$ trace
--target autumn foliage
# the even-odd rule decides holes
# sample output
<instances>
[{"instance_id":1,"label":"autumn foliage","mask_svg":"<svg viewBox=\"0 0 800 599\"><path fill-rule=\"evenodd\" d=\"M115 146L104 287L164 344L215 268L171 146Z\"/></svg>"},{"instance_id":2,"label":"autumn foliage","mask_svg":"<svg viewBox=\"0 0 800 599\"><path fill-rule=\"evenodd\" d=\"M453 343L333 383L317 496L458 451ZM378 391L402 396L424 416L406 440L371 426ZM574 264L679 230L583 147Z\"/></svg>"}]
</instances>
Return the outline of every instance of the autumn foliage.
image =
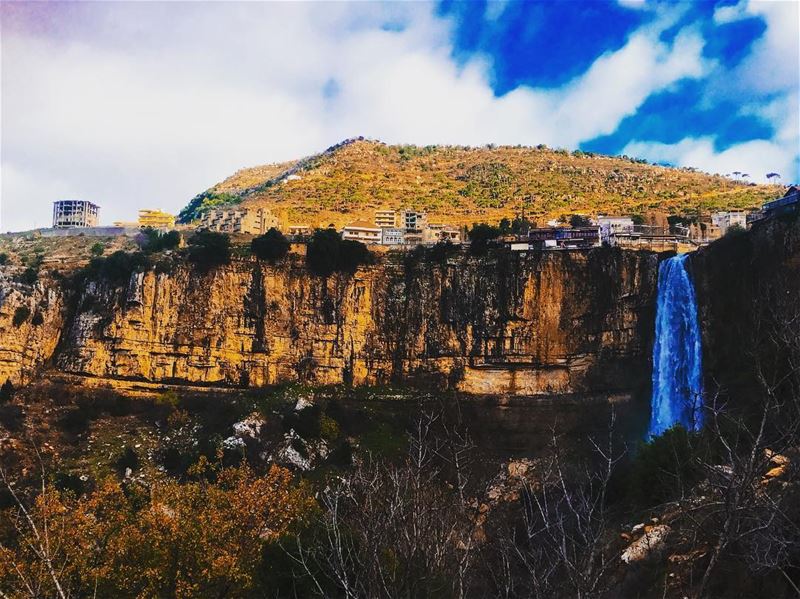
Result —
<instances>
[{"instance_id":1,"label":"autumn foliage","mask_svg":"<svg viewBox=\"0 0 800 599\"><path fill-rule=\"evenodd\" d=\"M110 479L100 484L92 494L79 498L46 486L27 510L23 501L4 512L0 545L0 591L9 597L239 597L252 596L264 544L275 540L313 511L315 503L303 485L296 485L289 470L274 466L263 476L256 476L248 466L223 469L215 473L204 464L193 470L199 480L185 483L165 479L146 488L123 484Z\"/></svg>"}]
</instances>

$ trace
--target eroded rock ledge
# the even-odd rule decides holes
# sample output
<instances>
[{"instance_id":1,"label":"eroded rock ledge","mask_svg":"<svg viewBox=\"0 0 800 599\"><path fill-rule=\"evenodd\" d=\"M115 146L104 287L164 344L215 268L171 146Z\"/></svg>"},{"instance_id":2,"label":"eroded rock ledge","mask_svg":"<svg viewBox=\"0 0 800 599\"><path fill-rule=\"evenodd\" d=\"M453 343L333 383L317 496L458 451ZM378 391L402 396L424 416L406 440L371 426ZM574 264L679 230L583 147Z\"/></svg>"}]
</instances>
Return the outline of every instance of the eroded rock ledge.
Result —
<instances>
[{"instance_id":1,"label":"eroded rock ledge","mask_svg":"<svg viewBox=\"0 0 800 599\"><path fill-rule=\"evenodd\" d=\"M240 260L204 275L184 263L168 272L147 271L133 274L127 286L117 287L96 278L75 288L51 278L29 288L3 280L0 310L0 380L10 377L16 383L27 382L47 365L66 373L117 379L233 386L260 386L301 379L316 383L379 384L393 381L446 386L470 393L526 395L629 390L648 381L658 259L657 254L598 248L593 250L535 253L524 256L501 252L483 260L459 256L442 263L415 262L411 255L391 255L351 276L312 277L297 255L275 267L252 260ZM11 320L21 304L42 315L44 324L34 325L30 319L16 327Z\"/></svg>"}]
</instances>

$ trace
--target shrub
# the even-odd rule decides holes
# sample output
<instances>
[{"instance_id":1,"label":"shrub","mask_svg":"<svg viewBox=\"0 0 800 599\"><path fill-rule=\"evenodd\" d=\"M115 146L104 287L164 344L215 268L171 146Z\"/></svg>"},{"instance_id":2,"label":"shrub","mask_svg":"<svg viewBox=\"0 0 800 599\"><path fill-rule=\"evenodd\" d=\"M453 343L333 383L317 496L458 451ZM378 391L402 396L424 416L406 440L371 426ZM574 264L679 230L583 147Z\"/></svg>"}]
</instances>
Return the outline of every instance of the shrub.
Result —
<instances>
[{"instance_id":1,"label":"shrub","mask_svg":"<svg viewBox=\"0 0 800 599\"><path fill-rule=\"evenodd\" d=\"M0 253L0 267L1 265L5 265L9 262L9 257L7 253Z\"/></svg>"},{"instance_id":2,"label":"shrub","mask_svg":"<svg viewBox=\"0 0 800 599\"><path fill-rule=\"evenodd\" d=\"M695 436L679 425L669 429L659 436L641 445L632 465L629 483L633 501L642 506L650 506L671 500L681 495L682 490L688 489L700 479L702 475L695 457Z\"/></svg>"},{"instance_id":3,"label":"shrub","mask_svg":"<svg viewBox=\"0 0 800 599\"><path fill-rule=\"evenodd\" d=\"M126 446L124 450L120 453L114 463L114 465L119 473L123 475L128 468L130 468L132 472L138 470L140 463L139 456L133 448Z\"/></svg>"},{"instance_id":4,"label":"shrub","mask_svg":"<svg viewBox=\"0 0 800 599\"><path fill-rule=\"evenodd\" d=\"M268 261L272 264L286 256L289 250L290 245L288 240L280 231L275 228L271 228L264 234L253 239L251 243L251 249L254 255L260 259Z\"/></svg>"},{"instance_id":5,"label":"shrub","mask_svg":"<svg viewBox=\"0 0 800 599\"><path fill-rule=\"evenodd\" d=\"M19 327L30 317L31 311L29 307L25 306L19 306L15 311L13 316L12 323L14 327Z\"/></svg>"},{"instance_id":6,"label":"shrub","mask_svg":"<svg viewBox=\"0 0 800 599\"><path fill-rule=\"evenodd\" d=\"M202 230L195 233L188 241L188 256L190 261L203 271L207 271L219 266L225 265L230 263L231 255L230 238L227 234L211 231Z\"/></svg>"},{"instance_id":7,"label":"shrub","mask_svg":"<svg viewBox=\"0 0 800 599\"><path fill-rule=\"evenodd\" d=\"M36 311L33 317L31 322L33 326L40 326L44 323L44 319L43 315L41 311Z\"/></svg>"},{"instance_id":8,"label":"shrub","mask_svg":"<svg viewBox=\"0 0 800 599\"><path fill-rule=\"evenodd\" d=\"M141 234L137 239L137 242L144 251L151 253L174 249L179 246L181 237L178 231L170 231L165 233L149 227L143 230Z\"/></svg>"},{"instance_id":9,"label":"shrub","mask_svg":"<svg viewBox=\"0 0 800 599\"><path fill-rule=\"evenodd\" d=\"M107 280L109 283L119 285L127 282L133 273L149 267L149 262L146 256L141 252L137 252L129 253L121 250L113 253L106 257L96 257L91 260L86 272L89 276L95 276Z\"/></svg>"},{"instance_id":10,"label":"shrub","mask_svg":"<svg viewBox=\"0 0 800 599\"><path fill-rule=\"evenodd\" d=\"M427 260L436 263L444 263L449 257L458 254L458 247L453 244L449 241L440 241L431 247L427 254Z\"/></svg>"},{"instance_id":11,"label":"shrub","mask_svg":"<svg viewBox=\"0 0 800 599\"><path fill-rule=\"evenodd\" d=\"M19 282L28 285L33 285L37 282L39 274L38 268L30 265L19 277Z\"/></svg>"},{"instance_id":12,"label":"shrub","mask_svg":"<svg viewBox=\"0 0 800 599\"><path fill-rule=\"evenodd\" d=\"M91 246L90 251L92 256L100 256L104 253L105 247L103 243L97 242Z\"/></svg>"},{"instance_id":13,"label":"shrub","mask_svg":"<svg viewBox=\"0 0 800 599\"><path fill-rule=\"evenodd\" d=\"M14 386L10 379L6 379L6 380L0 388L0 403L6 403L12 400L14 396L15 392Z\"/></svg>"}]
</instances>

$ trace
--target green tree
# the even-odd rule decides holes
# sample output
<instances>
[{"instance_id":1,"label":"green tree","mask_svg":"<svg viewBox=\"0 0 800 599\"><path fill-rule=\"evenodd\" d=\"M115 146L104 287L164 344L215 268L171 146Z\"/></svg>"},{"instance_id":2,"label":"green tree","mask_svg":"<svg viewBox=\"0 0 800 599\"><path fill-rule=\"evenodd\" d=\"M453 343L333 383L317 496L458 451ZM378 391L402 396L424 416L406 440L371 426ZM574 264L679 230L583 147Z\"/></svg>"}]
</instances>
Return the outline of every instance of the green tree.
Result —
<instances>
[{"instance_id":1,"label":"green tree","mask_svg":"<svg viewBox=\"0 0 800 599\"><path fill-rule=\"evenodd\" d=\"M277 228L270 228L266 233L253 239L251 243L251 251L260 259L265 260L272 264L279 260L283 259L288 253L290 244L286 237Z\"/></svg>"},{"instance_id":2,"label":"green tree","mask_svg":"<svg viewBox=\"0 0 800 599\"><path fill-rule=\"evenodd\" d=\"M588 227L592 226L591 220L587 217L582 215L576 214L570 215L569 222L570 226L574 228L583 227Z\"/></svg>"},{"instance_id":3,"label":"green tree","mask_svg":"<svg viewBox=\"0 0 800 599\"><path fill-rule=\"evenodd\" d=\"M12 323L14 327L19 327L30 317L31 311L29 307L24 305L16 308L13 316Z\"/></svg>"},{"instance_id":4,"label":"green tree","mask_svg":"<svg viewBox=\"0 0 800 599\"><path fill-rule=\"evenodd\" d=\"M0 266L3 265L7 264L9 260L9 257L7 253L0 253Z\"/></svg>"},{"instance_id":5,"label":"green tree","mask_svg":"<svg viewBox=\"0 0 800 599\"><path fill-rule=\"evenodd\" d=\"M482 256L487 254L489 248L490 242L498 237L501 232L499 228L483 223L473 225L468 234L470 241L470 254L474 256Z\"/></svg>"},{"instance_id":6,"label":"green tree","mask_svg":"<svg viewBox=\"0 0 800 599\"><path fill-rule=\"evenodd\" d=\"M188 240L188 256L190 261L203 271L207 271L219 266L225 265L230 263L231 255L230 238L227 234L211 231L204 231L198 231Z\"/></svg>"},{"instance_id":7,"label":"green tree","mask_svg":"<svg viewBox=\"0 0 800 599\"><path fill-rule=\"evenodd\" d=\"M104 244L100 243L101 242L96 242L91 246L90 250L90 254L97 257L101 256L104 252L105 248Z\"/></svg>"}]
</instances>

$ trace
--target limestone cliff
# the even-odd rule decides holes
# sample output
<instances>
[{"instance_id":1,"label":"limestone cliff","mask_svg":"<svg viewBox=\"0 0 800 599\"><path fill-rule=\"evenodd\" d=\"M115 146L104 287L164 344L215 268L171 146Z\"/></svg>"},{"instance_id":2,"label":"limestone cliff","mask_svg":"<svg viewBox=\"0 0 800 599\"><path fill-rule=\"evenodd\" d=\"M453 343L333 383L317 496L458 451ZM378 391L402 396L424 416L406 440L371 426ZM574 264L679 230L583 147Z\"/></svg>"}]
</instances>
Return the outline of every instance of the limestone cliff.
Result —
<instances>
[{"instance_id":1,"label":"limestone cliff","mask_svg":"<svg viewBox=\"0 0 800 599\"><path fill-rule=\"evenodd\" d=\"M600 248L589 251L536 253L524 256L501 252L482 260L460 256L436 263L425 262L413 254L391 255L353 275L336 275L326 279L311 276L297 256L275 267L253 260L239 260L204 275L183 263L165 272L150 271L133 274L127 286L116 286L97 278L86 281L67 302L66 287L37 288L28 296L8 290L1 310L3 375L22 380L55 353L53 362L60 371L104 378L240 386L259 386L293 380L355 384L413 381L478 393L533 394L628 390L647 383L658 256ZM8 316L21 301L45 314L45 325L35 331L28 322L14 331Z\"/></svg>"}]
</instances>

